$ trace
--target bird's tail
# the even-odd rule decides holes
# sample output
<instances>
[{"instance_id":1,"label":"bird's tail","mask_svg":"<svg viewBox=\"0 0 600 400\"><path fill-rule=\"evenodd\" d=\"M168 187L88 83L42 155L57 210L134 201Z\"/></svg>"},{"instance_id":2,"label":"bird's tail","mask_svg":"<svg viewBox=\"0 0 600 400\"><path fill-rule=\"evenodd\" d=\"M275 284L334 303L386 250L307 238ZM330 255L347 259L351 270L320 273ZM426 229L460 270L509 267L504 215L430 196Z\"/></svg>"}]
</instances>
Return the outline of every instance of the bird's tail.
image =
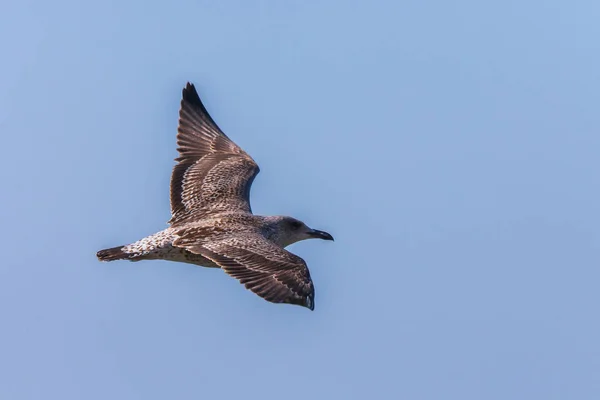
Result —
<instances>
[{"instance_id":1,"label":"bird's tail","mask_svg":"<svg viewBox=\"0 0 600 400\"><path fill-rule=\"evenodd\" d=\"M129 259L131 256L123 251L124 246L119 246L117 247L101 250L97 252L97 256L100 261L111 261L123 259Z\"/></svg>"}]
</instances>

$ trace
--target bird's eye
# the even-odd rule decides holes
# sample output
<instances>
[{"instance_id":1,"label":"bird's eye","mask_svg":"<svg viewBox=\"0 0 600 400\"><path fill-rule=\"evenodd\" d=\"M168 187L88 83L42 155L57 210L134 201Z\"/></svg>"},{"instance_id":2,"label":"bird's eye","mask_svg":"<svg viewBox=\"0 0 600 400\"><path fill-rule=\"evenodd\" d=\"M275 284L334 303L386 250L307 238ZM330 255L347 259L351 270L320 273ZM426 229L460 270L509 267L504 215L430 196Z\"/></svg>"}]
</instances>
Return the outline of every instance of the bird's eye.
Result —
<instances>
[{"instance_id":1,"label":"bird's eye","mask_svg":"<svg viewBox=\"0 0 600 400\"><path fill-rule=\"evenodd\" d=\"M291 224L292 228L295 229L299 229L302 225L302 223L298 221L292 221Z\"/></svg>"}]
</instances>

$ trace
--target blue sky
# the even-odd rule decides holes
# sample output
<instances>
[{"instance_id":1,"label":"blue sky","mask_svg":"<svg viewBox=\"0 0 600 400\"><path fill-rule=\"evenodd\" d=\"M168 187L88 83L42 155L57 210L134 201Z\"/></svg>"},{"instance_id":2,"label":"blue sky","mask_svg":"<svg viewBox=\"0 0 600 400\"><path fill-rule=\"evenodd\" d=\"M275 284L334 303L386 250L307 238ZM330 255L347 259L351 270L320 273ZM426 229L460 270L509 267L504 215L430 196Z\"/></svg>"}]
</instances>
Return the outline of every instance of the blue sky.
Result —
<instances>
[{"instance_id":1,"label":"blue sky","mask_svg":"<svg viewBox=\"0 0 600 400\"><path fill-rule=\"evenodd\" d=\"M126 1L30 1L3 3L0 14L0 89L2 261L0 265L0 398L5 399L270 399L579 399L600 399L600 324L599 320L600 188L598 181L600 141L600 4L596 1L331 1ZM262 166L250 197L256 214L290 214L334 235L336 242L306 241L289 247L307 261L316 287L316 311L266 303L220 271L164 262L100 264L95 257L96 250L130 242L164 228L169 217L168 186L175 150L175 134L181 89L187 80L194 82L215 121Z\"/></svg>"}]
</instances>

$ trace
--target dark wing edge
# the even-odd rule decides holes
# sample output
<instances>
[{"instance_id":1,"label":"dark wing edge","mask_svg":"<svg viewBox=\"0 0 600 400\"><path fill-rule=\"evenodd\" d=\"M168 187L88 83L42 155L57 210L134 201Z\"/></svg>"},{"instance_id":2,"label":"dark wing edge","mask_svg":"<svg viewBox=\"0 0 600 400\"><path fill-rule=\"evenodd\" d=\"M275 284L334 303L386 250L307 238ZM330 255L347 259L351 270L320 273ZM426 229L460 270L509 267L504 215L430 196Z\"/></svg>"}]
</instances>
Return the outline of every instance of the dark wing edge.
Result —
<instances>
[{"instance_id":1,"label":"dark wing edge","mask_svg":"<svg viewBox=\"0 0 600 400\"><path fill-rule=\"evenodd\" d=\"M176 161L180 162L185 160L202 158L205 154L220 152L224 153L241 155L250 158L246 153L233 142L228 137L218 126L214 121L203 104L194 85L188 82L182 92L182 99L180 105L177 141L179 156Z\"/></svg>"},{"instance_id":2,"label":"dark wing edge","mask_svg":"<svg viewBox=\"0 0 600 400\"><path fill-rule=\"evenodd\" d=\"M170 187L171 219L168 223L173 224L185 220L196 212L202 213L203 206L207 206L216 196L220 196L225 207L230 199L235 204L231 207L250 213L249 196L251 184L260 170L257 164L251 157L224 134L211 117L200 99L194 85L188 82L182 93L177 138L177 150L180 156L174 160L179 163L173 168ZM228 178L227 173L235 174L239 178L232 180L224 179L220 182L216 182L214 187L220 189L221 193L213 193L207 192L203 197L201 187L204 179L217 165L226 166L221 177Z\"/></svg>"},{"instance_id":3,"label":"dark wing edge","mask_svg":"<svg viewBox=\"0 0 600 400\"><path fill-rule=\"evenodd\" d=\"M185 238L177 239L173 246L182 247L191 252L202 255L220 266L229 275L235 278L249 290L266 300L273 303L284 303L302 306L314 311L315 303L314 286L307 265L303 259L279 247L260 236L254 235L248 243L260 244L254 248L247 246L237 246L229 240L208 241L202 244L182 245L187 241ZM246 243L245 238L241 237L240 242Z\"/></svg>"},{"instance_id":4,"label":"dark wing edge","mask_svg":"<svg viewBox=\"0 0 600 400\"><path fill-rule=\"evenodd\" d=\"M187 82L185 87L182 91L182 103L185 102L189 103L192 106L200 113L207 124L211 126L211 128L220 133L226 136L220 129L214 121L203 104L195 87L193 83Z\"/></svg>"}]
</instances>

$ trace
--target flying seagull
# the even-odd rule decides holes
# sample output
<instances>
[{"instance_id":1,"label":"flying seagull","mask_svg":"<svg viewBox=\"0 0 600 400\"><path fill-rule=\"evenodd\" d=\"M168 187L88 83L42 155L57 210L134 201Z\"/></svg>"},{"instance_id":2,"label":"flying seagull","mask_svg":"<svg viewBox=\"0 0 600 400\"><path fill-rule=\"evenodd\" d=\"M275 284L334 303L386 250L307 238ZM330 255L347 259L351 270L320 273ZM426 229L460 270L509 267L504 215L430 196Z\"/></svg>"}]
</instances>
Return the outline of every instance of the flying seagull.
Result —
<instances>
[{"instance_id":1,"label":"flying seagull","mask_svg":"<svg viewBox=\"0 0 600 400\"><path fill-rule=\"evenodd\" d=\"M286 216L253 216L249 202L250 186L260 169L253 159L222 132L206 110L193 84L188 82L182 93L177 139L179 156L172 172L170 188L171 217L168 228L130 244L102 250L96 253L99 261L128 260L133 261L161 259L223 269L226 273L240 281L248 289L269 302L295 304L314 310L314 286L304 259L283 249L292 243L311 238L334 240L329 233L311 228L297 219Z\"/></svg>"}]
</instances>

